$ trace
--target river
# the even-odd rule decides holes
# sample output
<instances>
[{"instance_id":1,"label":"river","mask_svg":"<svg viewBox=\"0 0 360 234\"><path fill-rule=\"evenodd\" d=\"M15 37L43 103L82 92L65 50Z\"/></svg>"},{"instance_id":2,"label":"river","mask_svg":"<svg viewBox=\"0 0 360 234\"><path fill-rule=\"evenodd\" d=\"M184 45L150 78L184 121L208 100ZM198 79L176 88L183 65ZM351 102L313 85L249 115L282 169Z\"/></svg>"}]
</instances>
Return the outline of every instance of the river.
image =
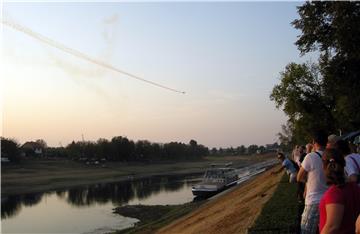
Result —
<instances>
[{"instance_id":1,"label":"river","mask_svg":"<svg viewBox=\"0 0 360 234\"><path fill-rule=\"evenodd\" d=\"M133 226L138 220L133 218L125 217L113 213L112 209L119 206L140 204L147 205L159 205L182 204L192 201L194 197L191 192L191 186L201 181L201 175L174 176L155 176L147 178L137 179L132 179L116 183L98 184L94 185L40 193L15 196L11 196L1 203L1 229L2 233L82 233L91 234L104 233L127 228ZM240 177L240 182L244 181L252 176L261 172L264 168L274 163L269 161L238 169L238 173Z\"/></svg>"}]
</instances>

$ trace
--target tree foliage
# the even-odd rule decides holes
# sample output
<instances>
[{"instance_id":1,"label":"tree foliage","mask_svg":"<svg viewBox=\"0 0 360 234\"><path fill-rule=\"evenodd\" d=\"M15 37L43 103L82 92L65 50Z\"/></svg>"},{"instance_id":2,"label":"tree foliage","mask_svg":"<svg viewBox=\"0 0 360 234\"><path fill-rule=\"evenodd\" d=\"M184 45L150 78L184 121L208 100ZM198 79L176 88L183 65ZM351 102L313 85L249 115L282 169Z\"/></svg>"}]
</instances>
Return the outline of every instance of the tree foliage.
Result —
<instances>
[{"instance_id":1,"label":"tree foliage","mask_svg":"<svg viewBox=\"0 0 360 234\"><path fill-rule=\"evenodd\" d=\"M18 162L20 159L20 152L19 148L20 148L19 144L14 140L2 137L1 138L1 157L7 158L12 162Z\"/></svg>"},{"instance_id":2,"label":"tree foliage","mask_svg":"<svg viewBox=\"0 0 360 234\"><path fill-rule=\"evenodd\" d=\"M302 55L311 52L315 52L319 54L318 62L302 64L290 63L280 75L281 82L273 88L270 98L276 103L277 108L281 108L288 117L288 121L284 128L287 132L280 133L280 138L289 142L303 142L307 140L311 131L321 128L333 132L340 129L344 132L360 128L360 113L358 109L360 105L360 98L358 94L360 87L360 2L307 2L297 8L300 18L291 22L295 28L301 30L301 34L295 44Z\"/></svg>"},{"instance_id":3,"label":"tree foliage","mask_svg":"<svg viewBox=\"0 0 360 234\"><path fill-rule=\"evenodd\" d=\"M106 159L110 161L124 161L128 162L133 161L142 161L144 162L166 160L191 160L198 159L209 154L208 148L198 143L194 140L192 140L187 144L176 142L172 142L164 144L152 143L146 140L140 140L136 142L130 140L126 137L120 136L116 136L109 140L101 138L97 140L97 142L86 141L72 142L66 148L68 156L75 159Z\"/></svg>"}]
</instances>

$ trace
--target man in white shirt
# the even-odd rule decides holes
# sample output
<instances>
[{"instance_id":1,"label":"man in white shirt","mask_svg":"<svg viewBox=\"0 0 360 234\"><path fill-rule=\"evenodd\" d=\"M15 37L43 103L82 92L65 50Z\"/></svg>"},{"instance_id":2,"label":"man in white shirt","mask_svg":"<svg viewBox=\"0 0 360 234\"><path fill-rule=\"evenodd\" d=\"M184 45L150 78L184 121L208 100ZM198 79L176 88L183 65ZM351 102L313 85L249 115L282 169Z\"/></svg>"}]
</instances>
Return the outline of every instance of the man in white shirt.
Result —
<instances>
[{"instance_id":1,"label":"man in white shirt","mask_svg":"<svg viewBox=\"0 0 360 234\"><path fill-rule=\"evenodd\" d=\"M297 177L297 181L306 182L306 188L305 207L302 215L301 224L301 233L317 233L318 229L319 219L319 211L318 207L322 196L327 189L326 182L326 178L323 171L323 164L321 156L326 146L327 142L327 136L324 132L320 131L315 133L313 137L314 151L306 155L302 163L299 171Z\"/></svg>"},{"instance_id":2,"label":"man in white shirt","mask_svg":"<svg viewBox=\"0 0 360 234\"><path fill-rule=\"evenodd\" d=\"M358 183L360 186L359 176L360 178L360 155L355 153L353 153L351 154L346 156L345 159L346 162L345 171L348 177L348 180L351 181Z\"/></svg>"},{"instance_id":3,"label":"man in white shirt","mask_svg":"<svg viewBox=\"0 0 360 234\"><path fill-rule=\"evenodd\" d=\"M344 170L345 168L345 173L349 181L358 183L360 185L359 181L360 171L360 155L356 153L351 153L351 150L349 146L349 143L344 140L339 140L336 145L336 147L342 154L345 158L346 166L345 164Z\"/></svg>"}]
</instances>

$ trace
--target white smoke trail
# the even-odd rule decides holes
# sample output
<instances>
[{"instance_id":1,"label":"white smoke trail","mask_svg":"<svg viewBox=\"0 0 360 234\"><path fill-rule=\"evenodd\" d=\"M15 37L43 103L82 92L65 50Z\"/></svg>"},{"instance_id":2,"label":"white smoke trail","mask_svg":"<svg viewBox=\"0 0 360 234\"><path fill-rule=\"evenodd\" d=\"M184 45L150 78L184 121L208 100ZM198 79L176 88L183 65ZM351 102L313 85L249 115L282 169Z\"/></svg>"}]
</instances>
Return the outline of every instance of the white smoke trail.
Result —
<instances>
[{"instance_id":1,"label":"white smoke trail","mask_svg":"<svg viewBox=\"0 0 360 234\"><path fill-rule=\"evenodd\" d=\"M86 60L90 62L117 72L121 73L130 77L149 84L165 89L175 92L185 94L185 92L174 89L154 82L149 80L144 79L140 77L127 72L121 70L113 66L102 61L100 61L78 51L68 47L53 40L33 31L19 24L3 19L2 22L3 24L12 28L16 30L24 33L40 41L58 49L65 52L82 59Z\"/></svg>"}]
</instances>

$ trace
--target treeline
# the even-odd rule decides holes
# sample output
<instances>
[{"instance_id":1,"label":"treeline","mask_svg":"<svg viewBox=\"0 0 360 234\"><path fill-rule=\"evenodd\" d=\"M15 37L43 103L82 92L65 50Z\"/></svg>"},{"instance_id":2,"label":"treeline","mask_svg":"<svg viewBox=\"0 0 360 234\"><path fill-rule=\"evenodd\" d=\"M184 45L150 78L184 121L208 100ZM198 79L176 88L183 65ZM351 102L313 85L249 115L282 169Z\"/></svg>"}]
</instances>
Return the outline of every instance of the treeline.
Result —
<instances>
[{"instance_id":1,"label":"treeline","mask_svg":"<svg viewBox=\"0 0 360 234\"><path fill-rule=\"evenodd\" d=\"M145 140L134 141L122 136L116 136L110 140L102 138L98 139L96 142L90 141L73 141L65 147L43 147L41 150L41 154L34 152L38 149L34 149L31 153L28 146L25 151L23 146L30 144L26 143L21 147L16 141L9 139L1 138L2 148L1 146L2 157L7 157L11 161L17 161L20 154L24 157L28 156L37 157L56 157L67 158L75 160L97 160L118 161L130 162L133 161L142 161L147 162L151 161L174 160L192 160L199 159L209 154L209 149L193 140L192 140L187 144L179 142L172 142L163 144L155 143ZM38 141L34 142L34 147L39 147ZM46 144L42 144L42 146L46 146Z\"/></svg>"},{"instance_id":2,"label":"treeline","mask_svg":"<svg viewBox=\"0 0 360 234\"><path fill-rule=\"evenodd\" d=\"M247 147L243 145L233 148L235 147L223 148L213 148L210 150L210 154L216 156L235 155L247 155L258 154L267 152L276 151L282 147L277 143L273 143L275 144L271 144L264 146L261 145L259 146L255 144L250 145Z\"/></svg>"}]
</instances>

